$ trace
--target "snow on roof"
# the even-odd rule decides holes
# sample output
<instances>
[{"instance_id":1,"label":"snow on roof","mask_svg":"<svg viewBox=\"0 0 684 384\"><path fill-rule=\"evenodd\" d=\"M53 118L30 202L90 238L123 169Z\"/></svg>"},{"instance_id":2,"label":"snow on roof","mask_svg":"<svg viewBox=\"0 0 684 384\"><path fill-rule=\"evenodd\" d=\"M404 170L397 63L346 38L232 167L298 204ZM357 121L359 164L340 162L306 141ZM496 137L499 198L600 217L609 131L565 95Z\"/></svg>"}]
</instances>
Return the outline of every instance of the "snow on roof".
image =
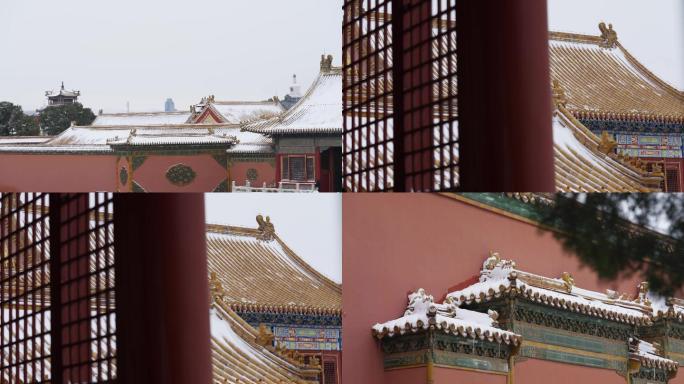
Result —
<instances>
[{"instance_id":1,"label":"snow on roof","mask_svg":"<svg viewBox=\"0 0 684 384\"><path fill-rule=\"evenodd\" d=\"M223 117L225 123L236 124L262 119L267 119L278 115L284 111L280 103L275 101L253 102L242 102L216 101L209 104Z\"/></svg>"},{"instance_id":2,"label":"snow on roof","mask_svg":"<svg viewBox=\"0 0 684 384\"><path fill-rule=\"evenodd\" d=\"M373 335L379 339L424 331L429 329L433 329L467 338L492 341L517 346L522 342L522 336L498 328L496 320L498 316L496 311L490 311L486 314L460 308L451 301L447 301L442 304L435 303L433 296L426 294L422 288L408 296L408 305L403 317L383 323L374 325L372 329Z\"/></svg>"},{"instance_id":3,"label":"snow on roof","mask_svg":"<svg viewBox=\"0 0 684 384\"><path fill-rule=\"evenodd\" d=\"M142 125L165 124L182 124L188 122L191 116L191 111L185 112L147 112L127 113L105 114L98 115L91 125L94 126L119 126Z\"/></svg>"},{"instance_id":4,"label":"snow on roof","mask_svg":"<svg viewBox=\"0 0 684 384\"><path fill-rule=\"evenodd\" d=\"M260 345L258 341L259 333L230 309L219 301L215 301L210 311L210 324L214 381L224 383L255 383L276 382L309 383L301 373L306 370L320 371L320 367L308 366L288 357L285 353L280 352L271 346Z\"/></svg>"},{"instance_id":5,"label":"snow on roof","mask_svg":"<svg viewBox=\"0 0 684 384\"><path fill-rule=\"evenodd\" d=\"M571 115L562 105L558 105L553 115L553 128L556 189L560 191L585 192L625 192L630 191L651 192L657 189L651 185L659 185L660 178L654 176L645 172L638 172L619 160L616 156L603 153L599 150L600 139L592 133Z\"/></svg>"},{"instance_id":6,"label":"snow on roof","mask_svg":"<svg viewBox=\"0 0 684 384\"><path fill-rule=\"evenodd\" d=\"M662 357L664 354L661 349L661 346L657 344L648 342L634 337L629 338L629 352L630 358L639 361L642 367L649 368L657 368L669 371L675 371L678 367L678 362Z\"/></svg>"},{"instance_id":7,"label":"snow on roof","mask_svg":"<svg viewBox=\"0 0 684 384\"><path fill-rule=\"evenodd\" d=\"M341 68L332 68L322 71L303 97L291 108L277 117L272 119L245 124L244 128L250 131L276 135L299 134L342 134L342 73Z\"/></svg>"},{"instance_id":8,"label":"snow on roof","mask_svg":"<svg viewBox=\"0 0 684 384\"><path fill-rule=\"evenodd\" d=\"M227 148L233 145L240 146L230 153L267 153L272 152L272 139L260 134L244 131L232 124L170 124L168 125L141 125L125 126L121 125L103 126L72 126L55 137L47 138L42 138L34 143L22 145L14 141L7 140L7 145L0 138L0 151L37 152L112 152L111 145L153 146L158 145L215 145L226 144Z\"/></svg>"},{"instance_id":9,"label":"snow on roof","mask_svg":"<svg viewBox=\"0 0 684 384\"><path fill-rule=\"evenodd\" d=\"M235 144L238 140L235 136L229 135L228 132L217 132L215 129L198 126L189 128L182 127L177 129L168 129L168 127L146 127L140 130L135 128L130 131L127 137L116 138L107 141L108 145L139 146L172 145L199 145L223 144L230 145Z\"/></svg>"},{"instance_id":10,"label":"snow on roof","mask_svg":"<svg viewBox=\"0 0 684 384\"><path fill-rule=\"evenodd\" d=\"M51 139L53 137L45 136L0 136L0 145L13 145L34 144L41 144Z\"/></svg>"},{"instance_id":11,"label":"snow on roof","mask_svg":"<svg viewBox=\"0 0 684 384\"><path fill-rule=\"evenodd\" d=\"M497 253L493 253L485 261L480 272L479 282L458 291L450 292L447 296L457 305L486 302L499 298L505 294L516 294L531 301L544 305L592 316L629 324L644 325L652 324L651 318L652 310L646 300L645 291L638 299L633 301L616 295L614 293L606 294L576 287L570 274L564 273L561 279L549 278L518 270L514 261L501 259Z\"/></svg>"}]
</instances>

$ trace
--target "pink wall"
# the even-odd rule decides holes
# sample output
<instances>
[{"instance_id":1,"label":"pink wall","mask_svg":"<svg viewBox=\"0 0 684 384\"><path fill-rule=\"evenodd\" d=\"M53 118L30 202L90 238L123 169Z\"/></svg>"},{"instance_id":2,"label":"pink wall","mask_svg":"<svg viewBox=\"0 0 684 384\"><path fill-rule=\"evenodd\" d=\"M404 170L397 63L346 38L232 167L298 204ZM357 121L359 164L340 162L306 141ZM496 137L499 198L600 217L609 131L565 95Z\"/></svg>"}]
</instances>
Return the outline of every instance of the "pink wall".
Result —
<instances>
[{"instance_id":1,"label":"pink wall","mask_svg":"<svg viewBox=\"0 0 684 384\"><path fill-rule=\"evenodd\" d=\"M251 182L251 185L259 187L263 186L264 181L268 186L275 185L275 169L273 164L267 161L257 161L251 162L233 161L230 170L232 180L235 180L236 184L241 186L245 184L247 177L247 171L251 168L257 169L257 177L256 181Z\"/></svg>"},{"instance_id":2,"label":"pink wall","mask_svg":"<svg viewBox=\"0 0 684 384\"><path fill-rule=\"evenodd\" d=\"M615 371L547 361L530 359L523 362L516 362L514 376L515 383L530 384L543 384L551 382L555 384L599 383L604 384L625 384L627 381L625 377L621 376Z\"/></svg>"},{"instance_id":3,"label":"pink wall","mask_svg":"<svg viewBox=\"0 0 684 384\"><path fill-rule=\"evenodd\" d=\"M210 154L202 154L200 155L184 156L150 155L139 168L134 171L134 180L148 192L212 192L221 182L227 178L227 172ZM192 168L197 175L191 184L184 186L177 186L171 183L165 176L168 169L177 164L183 164Z\"/></svg>"},{"instance_id":4,"label":"pink wall","mask_svg":"<svg viewBox=\"0 0 684 384\"><path fill-rule=\"evenodd\" d=\"M507 380L507 375L493 374L471 371L462 370L447 368L436 367L433 372L434 384L470 383L485 384L506 384ZM517 382L525 384L528 382L522 381Z\"/></svg>"},{"instance_id":5,"label":"pink wall","mask_svg":"<svg viewBox=\"0 0 684 384\"><path fill-rule=\"evenodd\" d=\"M0 190L4 192L17 191L66 192L101 191L114 191L116 187L116 179L118 175L116 168L116 156L96 155L24 155L2 154L0 164Z\"/></svg>"},{"instance_id":6,"label":"pink wall","mask_svg":"<svg viewBox=\"0 0 684 384\"><path fill-rule=\"evenodd\" d=\"M684 373L678 373L676 377L668 381L668 384L684 384ZM680 365L680 369L682 369L681 367Z\"/></svg>"},{"instance_id":7,"label":"pink wall","mask_svg":"<svg viewBox=\"0 0 684 384\"><path fill-rule=\"evenodd\" d=\"M401 369L389 371L386 374L387 383L396 384L427 384L427 372L425 368L421 367L419 368L415 368ZM360 383L358 384L375 383L372 381L350 381L343 373L344 383Z\"/></svg>"},{"instance_id":8,"label":"pink wall","mask_svg":"<svg viewBox=\"0 0 684 384\"><path fill-rule=\"evenodd\" d=\"M343 300L343 329L344 337L343 376L345 381L352 383L391 383L382 368L382 354L377 342L371 337L370 326L401 316L407 303L406 294L422 287L437 298L443 298L449 288L477 274L489 251L498 251L502 257L515 259L521 269L551 277L559 277L563 271L571 272L579 287L601 290L609 288L635 292L635 280L617 284L601 283L590 270L581 268L576 258L570 257L550 234L540 234L535 226L446 197L433 194L343 194L343 274L345 281Z\"/></svg>"}]
</instances>

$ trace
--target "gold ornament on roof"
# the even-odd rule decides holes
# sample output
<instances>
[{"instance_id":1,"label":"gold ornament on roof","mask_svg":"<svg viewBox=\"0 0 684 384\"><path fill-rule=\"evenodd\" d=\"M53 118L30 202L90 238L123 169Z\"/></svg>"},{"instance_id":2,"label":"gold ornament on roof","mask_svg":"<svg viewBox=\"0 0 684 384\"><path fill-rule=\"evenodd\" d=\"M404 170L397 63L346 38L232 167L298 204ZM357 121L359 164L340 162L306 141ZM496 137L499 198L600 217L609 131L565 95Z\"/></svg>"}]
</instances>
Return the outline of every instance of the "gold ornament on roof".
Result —
<instances>
[{"instance_id":1,"label":"gold ornament on roof","mask_svg":"<svg viewBox=\"0 0 684 384\"><path fill-rule=\"evenodd\" d=\"M264 218L261 214L256 217L257 224L258 222L259 239L264 240L272 240L275 234L274 225L271 223L269 215Z\"/></svg>"},{"instance_id":2,"label":"gold ornament on roof","mask_svg":"<svg viewBox=\"0 0 684 384\"><path fill-rule=\"evenodd\" d=\"M655 176L664 176L663 169L662 165L661 165L658 163L653 163L652 168L652 174Z\"/></svg>"},{"instance_id":3,"label":"gold ornament on roof","mask_svg":"<svg viewBox=\"0 0 684 384\"><path fill-rule=\"evenodd\" d=\"M333 56L331 55L321 55L321 57L320 68L321 72L328 72L332 70L332 66Z\"/></svg>"},{"instance_id":4,"label":"gold ornament on roof","mask_svg":"<svg viewBox=\"0 0 684 384\"><path fill-rule=\"evenodd\" d=\"M608 48L613 48L617 46L618 38L616 31L613 28L612 24L610 24L606 27L605 21L599 24L599 29L601 32L601 37L603 40L601 46Z\"/></svg>"},{"instance_id":5,"label":"gold ornament on roof","mask_svg":"<svg viewBox=\"0 0 684 384\"><path fill-rule=\"evenodd\" d=\"M220 281L217 276L216 272L211 272L209 281L210 291L212 300L219 300L223 299L224 295L224 290Z\"/></svg>"},{"instance_id":6,"label":"gold ornament on roof","mask_svg":"<svg viewBox=\"0 0 684 384\"><path fill-rule=\"evenodd\" d=\"M561 278L563 281L567 292L571 292L573 287L575 286L574 278L573 278L569 272L563 272Z\"/></svg>"},{"instance_id":7,"label":"gold ornament on roof","mask_svg":"<svg viewBox=\"0 0 684 384\"><path fill-rule=\"evenodd\" d=\"M609 154L613 152L617 146L617 142L613 138L607 131L603 131L601 135L601 140L598 147L599 151L605 154Z\"/></svg>"},{"instance_id":8,"label":"gold ornament on roof","mask_svg":"<svg viewBox=\"0 0 684 384\"><path fill-rule=\"evenodd\" d=\"M275 337L268 327L263 323L258 326L258 334L255 341L259 345L263 347L267 347L272 346L273 341Z\"/></svg>"},{"instance_id":9,"label":"gold ornament on roof","mask_svg":"<svg viewBox=\"0 0 684 384\"><path fill-rule=\"evenodd\" d=\"M641 282L638 286L638 297L635 301L642 303L647 306L651 306L651 303L647 296L649 291L649 286L648 282Z\"/></svg>"},{"instance_id":10,"label":"gold ornament on roof","mask_svg":"<svg viewBox=\"0 0 684 384\"><path fill-rule=\"evenodd\" d=\"M485 269L491 270L495 268L496 266L501 260L499 253L497 252L490 251L490 255L486 260L484 264Z\"/></svg>"},{"instance_id":11,"label":"gold ornament on roof","mask_svg":"<svg viewBox=\"0 0 684 384\"><path fill-rule=\"evenodd\" d=\"M553 97L554 105L559 106L566 106L568 101L564 90L560 84L559 80L554 79L552 83L552 93Z\"/></svg>"}]
</instances>

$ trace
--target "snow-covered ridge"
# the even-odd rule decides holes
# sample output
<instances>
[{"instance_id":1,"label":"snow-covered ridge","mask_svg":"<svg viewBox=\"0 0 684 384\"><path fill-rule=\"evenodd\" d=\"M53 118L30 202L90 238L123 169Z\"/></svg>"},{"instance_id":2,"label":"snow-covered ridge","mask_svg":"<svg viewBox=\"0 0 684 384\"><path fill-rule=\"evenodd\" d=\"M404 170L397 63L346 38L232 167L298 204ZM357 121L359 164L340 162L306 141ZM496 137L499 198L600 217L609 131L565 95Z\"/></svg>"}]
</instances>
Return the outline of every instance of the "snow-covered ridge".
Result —
<instances>
[{"instance_id":1,"label":"snow-covered ridge","mask_svg":"<svg viewBox=\"0 0 684 384\"><path fill-rule=\"evenodd\" d=\"M522 337L512 332L506 331L497 327L498 312L490 311L486 314L460 308L452 302L435 303L433 296L427 294L422 288L408 296L408 305L403 317L372 326L373 335L379 339L423 331L432 329L468 338L492 341L516 346L521 343Z\"/></svg>"}]
</instances>

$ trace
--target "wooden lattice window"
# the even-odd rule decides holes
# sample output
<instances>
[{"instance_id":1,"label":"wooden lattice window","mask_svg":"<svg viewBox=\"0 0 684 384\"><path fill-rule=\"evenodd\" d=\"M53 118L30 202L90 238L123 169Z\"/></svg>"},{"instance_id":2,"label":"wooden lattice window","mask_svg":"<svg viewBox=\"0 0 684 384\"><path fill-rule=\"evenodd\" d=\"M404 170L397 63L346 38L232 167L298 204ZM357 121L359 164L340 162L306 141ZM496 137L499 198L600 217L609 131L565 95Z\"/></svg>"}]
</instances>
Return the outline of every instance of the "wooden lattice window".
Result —
<instances>
[{"instance_id":1,"label":"wooden lattice window","mask_svg":"<svg viewBox=\"0 0 684 384\"><path fill-rule=\"evenodd\" d=\"M0 382L17 383L25 382L76 383L95 383L116 382L116 341L114 282L113 204L111 194L26 194L0 194Z\"/></svg>"},{"instance_id":2,"label":"wooden lattice window","mask_svg":"<svg viewBox=\"0 0 684 384\"><path fill-rule=\"evenodd\" d=\"M281 162L282 180L298 181L303 182L315 180L315 160L314 156L306 155L289 155L281 157Z\"/></svg>"},{"instance_id":3,"label":"wooden lattice window","mask_svg":"<svg viewBox=\"0 0 684 384\"><path fill-rule=\"evenodd\" d=\"M21 193L23 194L0 194L0 382L5 383L29 382L38 383L51 383L52 366L50 280L50 251L48 201L48 194Z\"/></svg>"},{"instance_id":4,"label":"wooden lattice window","mask_svg":"<svg viewBox=\"0 0 684 384\"><path fill-rule=\"evenodd\" d=\"M343 94L344 104L343 171L344 189L351 191L415 191L452 190L458 187L458 133L456 103L456 0L428 1L416 0L346 0L344 6L343 39Z\"/></svg>"}]
</instances>

